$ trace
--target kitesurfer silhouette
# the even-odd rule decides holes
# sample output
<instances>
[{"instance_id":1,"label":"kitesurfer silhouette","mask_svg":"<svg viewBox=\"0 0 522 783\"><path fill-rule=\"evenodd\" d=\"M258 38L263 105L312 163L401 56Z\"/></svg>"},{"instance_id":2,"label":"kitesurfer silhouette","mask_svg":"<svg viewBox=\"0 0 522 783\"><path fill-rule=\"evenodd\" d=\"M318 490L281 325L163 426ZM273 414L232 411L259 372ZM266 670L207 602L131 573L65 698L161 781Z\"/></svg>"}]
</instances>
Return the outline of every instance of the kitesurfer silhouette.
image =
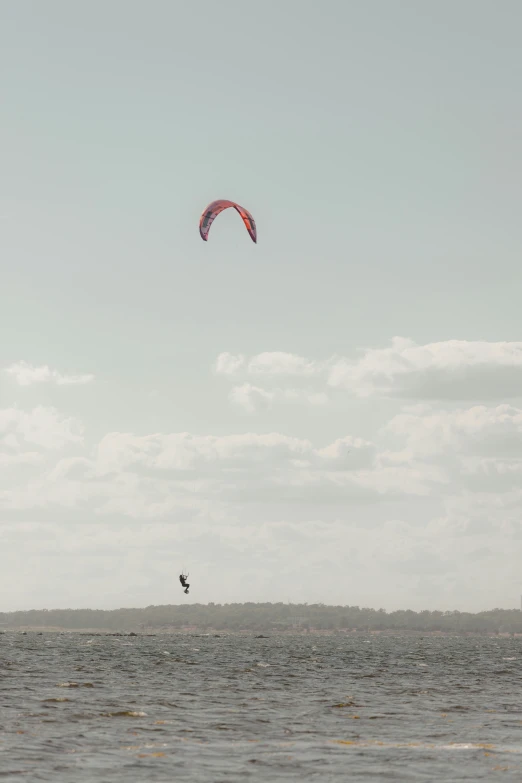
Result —
<instances>
[{"instance_id":1,"label":"kitesurfer silhouette","mask_svg":"<svg viewBox=\"0 0 522 783\"><path fill-rule=\"evenodd\" d=\"M185 594L189 594L189 589L190 585L186 582L188 575L180 574L179 578L181 585L186 589L184 590Z\"/></svg>"}]
</instances>

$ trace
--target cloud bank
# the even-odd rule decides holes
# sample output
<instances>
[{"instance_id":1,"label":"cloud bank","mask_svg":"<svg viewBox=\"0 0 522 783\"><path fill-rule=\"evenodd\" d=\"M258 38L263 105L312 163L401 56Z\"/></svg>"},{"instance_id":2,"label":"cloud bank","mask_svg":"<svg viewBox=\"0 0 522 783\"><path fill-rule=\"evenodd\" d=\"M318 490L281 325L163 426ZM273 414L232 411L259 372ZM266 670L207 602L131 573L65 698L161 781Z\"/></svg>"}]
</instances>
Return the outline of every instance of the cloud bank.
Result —
<instances>
[{"instance_id":1,"label":"cloud bank","mask_svg":"<svg viewBox=\"0 0 522 783\"><path fill-rule=\"evenodd\" d=\"M54 568L56 552L63 558L44 601L56 606L64 589L72 590L70 603L123 602L172 601L172 572L181 557L197 575L198 600L281 600L281 588L295 600L370 604L414 607L487 606L516 582L522 553L522 405L502 398L502 385L511 377L514 393L520 366L520 344L451 341L420 346L410 341L394 340L389 348L364 350L356 360L333 357L321 362L278 351L249 357L222 353L213 368L217 376L231 383L227 393L239 410L271 416L275 405L325 406L334 395L337 407L347 398L387 398L387 421L375 426L366 420L364 437L353 432L336 412L337 435L323 441L275 429L257 432L252 419L236 418L237 428L230 433L109 431L97 438L79 417L62 414L55 406L0 407L0 521L3 555L0 588L7 595L16 573L25 573L23 584L36 590ZM90 585L94 599L83 597L73 584ZM112 601L104 602L107 588Z\"/></svg>"},{"instance_id":2,"label":"cloud bank","mask_svg":"<svg viewBox=\"0 0 522 783\"><path fill-rule=\"evenodd\" d=\"M72 375L63 374L51 368L47 365L35 366L23 361L19 361L5 368L5 372L20 386L29 386L37 384L53 384L59 386L82 385L88 384L94 382L94 375L90 374Z\"/></svg>"},{"instance_id":3,"label":"cloud bank","mask_svg":"<svg viewBox=\"0 0 522 783\"><path fill-rule=\"evenodd\" d=\"M248 358L228 353L220 354L215 363L215 371L218 375L236 378L241 375L261 377L268 381L278 378L313 379L323 387L343 391L360 398L375 396L391 398L458 401L465 400L500 400L522 396L522 342L497 342L454 340L420 345L409 339L394 337L389 347L363 349L357 358L332 356L322 362L283 352L266 352ZM270 394L270 389L256 386L256 395ZM235 401L241 400L241 396L233 395Z\"/></svg>"}]
</instances>

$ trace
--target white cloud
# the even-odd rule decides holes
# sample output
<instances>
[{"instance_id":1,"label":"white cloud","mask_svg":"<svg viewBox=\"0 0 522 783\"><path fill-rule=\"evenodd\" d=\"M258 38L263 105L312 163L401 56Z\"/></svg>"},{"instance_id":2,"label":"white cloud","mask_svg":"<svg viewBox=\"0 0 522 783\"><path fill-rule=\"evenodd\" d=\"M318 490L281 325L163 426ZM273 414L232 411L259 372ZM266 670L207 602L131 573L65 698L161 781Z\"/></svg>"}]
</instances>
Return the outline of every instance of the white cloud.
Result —
<instances>
[{"instance_id":1,"label":"white cloud","mask_svg":"<svg viewBox=\"0 0 522 783\"><path fill-rule=\"evenodd\" d=\"M0 466L6 467L25 464L29 465L38 463L42 461L42 455L37 452L32 452L26 451L18 453L10 453L2 450L1 448L2 444L0 442Z\"/></svg>"},{"instance_id":2,"label":"white cloud","mask_svg":"<svg viewBox=\"0 0 522 783\"><path fill-rule=\"evenodd\" d=\"M163 471L205 471L210 465L211 469L243 471L251 470L263 465L274 468L279 464L312 451L313 447L309 441L274 433L262 435L251 433L224 436L194 435L187 433L160 434L147 436L137 436L125 433L110 433L103 438L98 447L95 464L97 472L104 473L133 468L144 468Z\"/></svg>"},{"instance_id":3,"label":"white cloud","mask_svg":"<svg viewBox=\"0 0 522 783\"><path fill-rule=\"evenodd\" d=\"M108 433L91 452L83 451L83 427L77 420L41 406L28 411L11 408L0 410L0 463L14 470L19 465L19 481L8 480L0 496L0 505L14 510L60 507L82 512L138 519L217 516L223 518L247 505L246 520L263 509L294 508L292 514L310 516L310 508L330 517L329 506L349 508L415 498L431 502L427 521L437 516L437 504L470 492L504 497L518 489L522 480L522 409L507 404L489 407L477 406L450 411L419 405L402 409L372 440L346 435L324 445L276 432L262 434L251 432L219 436L182 433L140 435L122 432ZM74 445L77 455L56 461L52 451ZM438 518L443 518L442 507L438 507Z\"/></svg>"},{"instance_id":4,"label":"white cloud","mask_svg":"<svg viewBox=\"0 0 522 783\"><path fill-rule=\"evenodd\" d=\"M449 412L424 406L403 409L380 432L376 442L347 435L325 445L275 432L266 434L244 433L220 436L183 433L140 435L116 432L105 435L93 452L41 467L40 474L16 487L7 485L1 502L11 508L41 507L56 504L69 507L90 507L94 513L111 513L138 518L157 518L181 510L205 513L210 505L224 514L227 506L248 503L323 507L327 504L359 504L403 497L431 498L433 502L473 490L485 493L512 492L522 480L522 409L504 405L493 407L479 406ZM76 420L60 416L54 409L37 408L27 413L13 408L0 412L0 451L6 464L13 460L30 465L38 458L23 443L51 450L82 442L82 427Z\"/></svg>"},{"instance_id":5,"label":"white cloud","mask_svg":"<svg viewBox=\"0 0 522 783\"><path fill-rule=\"evenodd\" d=\"M38 446L44 449L60 449L67 445L83 442L83 425L75 418L62 416L56 409L38 406L29 411L24 411L14 407L0 410L0 437L3 436L3 447L18 450L21 442Z\"/></svg>"},{"instance_id":6,"label":"white cloud","mask_svg":"<svg viewBox=\"0 0 522 783\"><path fill-rule=\"evenodd\" d=\"M234 375L241 371L251 375L278 376L311 376L319 374L325 368L321 364L288 352L278 351L274 352L264 352L251 357L248 361L242 354L234 355L226 352L219 355L215 364L216 373L226 375Z\"/></svg>"},{"instance_id":7,"label":"white cloud","mask_svg":"<svg viewBox=\"0 0 522 783\"><path fill-rule=\"evenodd\" d=\"M282 352L264 352L249 358L222 353L217 362L218 372L225 375L262 376L267 379L283 376L313 378L332 388L348 391L357 397L380 396L403 398L461 400L488 400L522 397L522 342L497 342L454 340L419 345L410 339L395 337L389 347L364 349L356 359L332 356L323 361L315 361L295 354ZM259 397L269 394L270 390L257 388Z\"/></svg>"},{"instance_id":8,"label":"white cloud","mask_svg":"<svg viewBox=\"0 0 522 783\"><path fill-rule=\"evenodd\" d=\"M271 391L246 383L239 386L234 386L229 395L232 402L242 408L249 413L253 413L261 409L264 410L269 409L273 404L275 393Z\"/></svg>"},{"instance_id":9,"label":"white cloud","mask_svg":"<svg viewBox=\"0 0 522 783\"><path fill-rule=\"evenodd\" d=\"M255 356L248 362L247 369L248 373L255 375L313 376L322 370L319 365L300 356L285 352L264 352Z\"/></svg>"},{"instance_id":10,"label":"white cloud","mask_svg":"<svg viewBox=\"0 0 522 783\"><path fill-rule=\"evenodd\" d=\"M510 396L522 396L522 342L496 342L455 340L419 345L408 339L395 337L390 347L382 349L367 349L359 360L339 359L331 366L328 381L329 385L348 390L359 396L379 395L431 399L500 399Z\"/></svg>"},{"instance_id":11,"label":"white cloud","mask_svg":"<svg viewBox=\"0 0 522 783\"><path fill-rule=\"evenodd\" d=\"M417 406L405 409L387 424L384 431L404 439L407 450L417 456L429 456L446 452L487 457L498 459L502 457L522 459L522 409L505 404L494 407L480 406L450 411L439 410L426 406Z\"/></svg>"},{"instance_id":12,"label":"white cloud","mask_svg":"<svg viewBox=\"0 0 522 783\"><path fill-rule=\"evenodd\" d=\"M382 450L378 456L378 463L381 467L390 466L409 466L410 470L416 465L429 466L441 472L447 486L443 492L448 496L456 496L472 492L483 498L488 492L502 499L522 485L522 409L505 404L491 407L482 406L448 411L421 405L405 409L391 420L382 431L383 441L390 438L396 450Z\"/></svg>"},{"instance_id":13,"label":"white cloud","mask_svg":"<svg viewBox=\"0 0 522 783\"><path fill-rule=\"evenodd\" d=\"M262 410L270 409L276 403L302 403L317 406L321 406L328 403L328 396L323 392L315 392L304 389L279 388L273 389L265 389L248 383L233 387L230 393L230 400L250 414Z\"/></svg>"},{"instance_id":14,"label":"white cloud","mask_svg":"<svg viewBox=\"0 0 522 783\"><path fill-rule=\"evenodd\" d=\"M90 383L94 380L94 375L90 374L72 375L64 375L46 365L36 366L30 364L24 361L19 361L6 368L5 372L11 376L19 386L28 386L41 383L51 383L57 385L82 385Z\"/></svg>"},{"instance_id":15,"label":"white cloud","mask_svg":"<svg viewBox=\"0 0 522 783\"><path fill-rule=\"evenodd\" d=\"M344 469L353 470L355 465L358 468L370 468L373 464L377 454L377 450L375 444L361 438L349 436L337 439L326 447L317 450L318 455L326 469L332 468L337 470Z\"/></svg>"},{"instance_id":16,"label":"white cloud","mask_svg":"<svg viewBox=\"0 0 522 783\"><path fill-rule=\"evenodd\" d=\"M511 547L517 541L522 542L522 491L520 479L513 486L499 491L499 486L492 490L484 481L472 489L465 489L460 493L448 496L444 500L442 513L430 521L428 528L430 535L441 537L450 536L474 536L479 535L487 537L489 545L499 542L505 547Z\"/></svg>"},{"instance_id":17,"label":"white cloud","mask_svg":"<svg viewBox=\"0 0 522 783\"><path fill-rule=\"evenodd\" d=\"M225 352L219 355L215 363L215 372L219 374L232 375L238 372L243 366L245 361L244 356L240 355L235 355Z\"/></svg>"},{"instance_id":18,"label":"white cloud","mask_svg":"<svg viewBox=\"0 0 522 783\"><path fill-rule=\"evenodd\" d=\"M0 498L0 502L10 508L27 508L53 505L92 509L93 513L129 515L138 518L161 517L181 510L207 514L210 506L219 511L254 501L259 505L321 506L325 504L351 504L377 502L384 497L411 496L428 496L444 478L435 466L418 463L393 465L381 464L376 446L369 441L349 436L339 439L324 447L314 446L310 441L277 433L260 434L250 433L223 436L195 435L188 433L157 434L144 436L114 432L103 437L92 456L62 460L55 466L17 487L8 486Z\"/></svg>"}]
</instances>

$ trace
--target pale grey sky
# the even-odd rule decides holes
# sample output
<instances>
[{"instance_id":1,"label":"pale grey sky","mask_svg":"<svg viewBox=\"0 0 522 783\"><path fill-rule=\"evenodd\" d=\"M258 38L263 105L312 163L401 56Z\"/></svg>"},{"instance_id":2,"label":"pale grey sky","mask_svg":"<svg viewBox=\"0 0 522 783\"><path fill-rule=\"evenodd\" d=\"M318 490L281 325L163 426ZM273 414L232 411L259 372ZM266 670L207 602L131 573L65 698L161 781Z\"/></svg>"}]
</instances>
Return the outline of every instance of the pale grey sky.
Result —
<instances>
[{"instance_id":1,"label":"pale grey sky","mask_svg":"<svg viewBox=\"0 0 522 783\"><path fill-rule=\"evenodd\" d=\"M507 0L418 0L214 2L21 0L0 5L0 267L0 608L144 605L184 600L176 581L181 565L190 569L193 601L289 600L394 607L477 609L518 604L522 550L522 331L520 317L522 222L521 4ZM206 204L217 197L237 200L254 214L259 242L254 246L235 211L219 215L205 244L198 235L198 219Z\"/></svg>"}]
</instances>

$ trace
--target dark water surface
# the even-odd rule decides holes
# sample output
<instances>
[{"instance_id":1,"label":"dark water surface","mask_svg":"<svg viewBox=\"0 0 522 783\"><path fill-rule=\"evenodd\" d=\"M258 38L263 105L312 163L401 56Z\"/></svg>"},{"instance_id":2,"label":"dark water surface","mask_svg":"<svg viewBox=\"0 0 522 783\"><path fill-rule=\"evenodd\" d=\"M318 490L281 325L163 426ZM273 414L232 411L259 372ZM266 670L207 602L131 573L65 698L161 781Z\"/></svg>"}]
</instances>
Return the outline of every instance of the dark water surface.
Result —
<instances>
[{"instance_id":1,"label":"dark water surface","mask_svg":"<svg viewBox=\"0 0 522 783\"><path fill-rule=\"evenodd\" d=\"M276 636L268 638L234 635L166 635L130 637L6 632L0 635L0 776L1 780L60 781L210 781L348 780L353 781L522 781L522 639L351 635L346 637Z\"/></svg>"}]
</instances>

